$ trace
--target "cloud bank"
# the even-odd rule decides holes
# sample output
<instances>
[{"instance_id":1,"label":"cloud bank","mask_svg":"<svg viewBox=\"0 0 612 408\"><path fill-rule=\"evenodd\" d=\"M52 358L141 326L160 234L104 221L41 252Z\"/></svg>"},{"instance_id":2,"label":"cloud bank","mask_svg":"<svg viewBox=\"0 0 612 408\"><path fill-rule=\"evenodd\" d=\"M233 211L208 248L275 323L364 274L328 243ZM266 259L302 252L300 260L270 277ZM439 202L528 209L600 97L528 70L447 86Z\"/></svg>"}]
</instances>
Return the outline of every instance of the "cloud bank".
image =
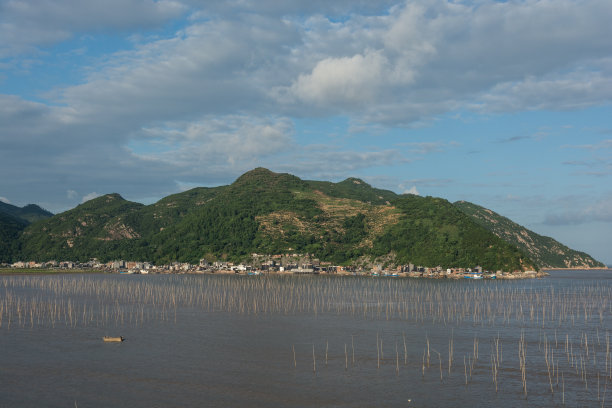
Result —
<instances>
[{"instance_id":1,"label":"cloud bank","mask_svg":"<svg viewBox=\"0 0 612 408\"><path fill-rule=\"evenodd\" d=\"M547 216L545 220L545 224L550 225L575 225L593 222L597 222L612 223L612 197L608 197L588 205L584 208L577 210L567 211Z\"/></svg>"},{"instance_id":2,"label":"cloud bank","mask_svg":"<svg viewBox=\"0 0 612 408\"><path fill-rule=\"evenodd\" d=\"M406 160L401 151L383 148L366 151L347 145L320 149L296 135L295 122L303 118L346 117L352 127L409 127L435 120L437 116L456 111L484 113L580 109L612 102L612 27L612 3L606 0L554 0L453 2L441 0L400 2L306 1L293 2L249 1L210 2L133 0L104 2L64 0L0 3L0 63L11 79L30 58L43 65L49 48L77 36L114 32L134 38L131 48L96 56L81 68L82 80L38 91L38 99L0 93L0 134L2 167L18 171L29 184L45 194L77 199L91 191L128 190L133 197L175 190L180 183L226 183L246 169L261 165L309 176L323 172L314 170L333 161L332 177L357 169ZM25 192L24 181L5 180L5 190ZM441 148L432 142L413 146L423 155ZM26 164L21 158L25 151L29 156Z\"/></svg>"}]
</instances>

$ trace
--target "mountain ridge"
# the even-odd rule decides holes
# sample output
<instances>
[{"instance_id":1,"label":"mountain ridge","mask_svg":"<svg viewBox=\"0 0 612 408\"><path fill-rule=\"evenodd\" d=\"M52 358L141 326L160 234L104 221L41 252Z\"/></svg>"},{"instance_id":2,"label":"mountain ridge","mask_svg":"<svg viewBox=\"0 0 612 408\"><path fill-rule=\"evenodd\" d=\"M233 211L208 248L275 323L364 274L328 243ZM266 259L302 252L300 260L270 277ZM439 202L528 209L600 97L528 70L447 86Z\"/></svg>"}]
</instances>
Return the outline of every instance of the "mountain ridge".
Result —
<instances>
[{"instance_id":1,"label":"mountain ridge","mask_svg":"<svg viewBox=\"0 0 612 408\"><path fill-rule=\"evenodd\" d=\"M20 219L25 220L28 224L43 219L49 218L53 216L53 214L46 210L35 204L29 204L23 207L19 207L11 204L0 201L0 213L7 214Z\"/></svg>"},{"instance_id":2,"label":"mountain ridge","mask_svg":"<svg viewBox=\"0 0 612 408\"><path fill-rule=\"evenodd\" d=\"M457 203L453 204L441 198L400 195L388 190L377 189L360 179L350 178L337 183L301 179L288 173L276 173L264 168L256 168L240 176L230 185L209 188L200 187L165 197L150 205L131 202L114 193L96 198L67 211L26 227L11 247L13 256L30 260L83 259L134 259L165 263L176 261L197 262L200 258L241 260L248 259L251 253L281 253L299 251L336 264L373 263L383 259L394 264L414 263L428 266L469 267L480 265L488 269L520 270L540 267L542 262L532 260L530 254L478 223L478 218L463 211Z\"/></svg>"},{"instance_id":3,"label":"mountain ridge","mask_svg":"<svg viewBox=\"0 0 612 408\"><path fill-rule=\"evenodd\" d=\"M23 230L31 223L49 218L54 215L35 204L29 204L23 207L19 207L11 204L0 201L0 263L8 262L12 260L19 252L20 247L18 239Z\"/></svg>"},{"instance_id":4,"label":"mountain ridge","mask_svg":"<svg viewBox=\"0 0 612 408\"><path fill-rule=\"evenodd\" d=\"M574 250L562 244L550 237L543 236L531 231L509 219L479 205L465 201L459 201L454 204L465 213L473 217L475 221L492 232L499 237L523 250L543 268L583 268L606 267L603 263L597 261L586 253Z\"/></svg>"}]
</instances>

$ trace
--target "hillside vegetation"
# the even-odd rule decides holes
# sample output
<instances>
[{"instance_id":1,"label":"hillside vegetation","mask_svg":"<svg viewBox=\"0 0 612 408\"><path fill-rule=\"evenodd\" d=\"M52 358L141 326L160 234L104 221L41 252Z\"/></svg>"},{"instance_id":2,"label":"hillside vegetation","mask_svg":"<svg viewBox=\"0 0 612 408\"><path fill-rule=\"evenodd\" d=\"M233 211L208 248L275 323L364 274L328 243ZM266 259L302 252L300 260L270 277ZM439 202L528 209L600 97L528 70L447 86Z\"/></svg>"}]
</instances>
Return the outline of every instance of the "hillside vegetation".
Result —
<instances>
[{"instance_id":1,"label":"hillside vegetation","mask_svg":"<svg viewBox=\"0 0 612 408\"><path fill-rule=\"evenodd\" d=\"M441 198L423 197L412 195L405 195L393 201L393 205L400 210L402 215L399 222L389 226L382 235L377 238L374 244L374 254L380 256L391 250L397 254L397 260L401 263L410 262L429 266L434 259L437 266L447 267L455 265L466 266L480 265L489 269L520 270L526 267L533 267L532 262L515 247L505 242L477 224L447 201Z\"/></svg>"},{"instance_id":2,"label":"hillside vegetation","mask_svg":"<svg viewBox=\"0 0 612 408\"><path fill-rule=\"evenodd\" d=\"M0 262L11 262L16 254L18 254L19 244L18 238L21 231L26 228L27 222L19 218L6 214L0 212Z\"/></svg>"},{"instance_id":3,"label":"hillside vegetation","mask_svg":"<svg viewBox=\"0 0 612 408\"><path fill-rule=\"evenodd\" d=\"M387 190L383 190L374 188L363 180L356 178L349 178L341 182L335 183L324 181L307 181L311 188L321 192L328 196L338 198L347 198L365 202L372 204L387 204L398 196L394 192Z\"/></svg>"},{"instance_id":4,"label":"hillside vegetation","mask_svg":"<svg viewBox=\"0 0 612 408\"><path fill-rule=\"evenodd\" d=\"M462 211L470 216L478 223L505 241L515 246L531 257L540 267L549 268L581 268L604 267L603 263L597 261L586 253L573 250L549 237L542 236L490 210L478 205L464 201L459 201L454 204Z\"/></svg>"},{"instance_id":5,"label":"hillside vegetation","mask_svg":"<svg viewBox=\"0 0 612 408\"><path fill-rule=\"evenodd\" d=\"M0 201L0 214L4 214L12 216L22 220L26 222L27 224L52 217L54 215L50 212L45 210L38 206L34 204L30 204L23 207L19 207L9 204Z\"/></svg>"},{"instance_id":6,"label":"hillside vegetation","mask_svg":"<svg viewBox=\"0 0 612 408\"><path fill-rule=\"evenodd\" d=\"M449 267L473 267L478 265L491 270L537 269L538 265L525 250L497 235L478 223L474 215L440 198L398 195L390 191L377 189L358 179L351 178L339 183L306 181L289 174L275 173L263 168L257 168L243 175L230 185L212 188L197 188L167 197L149 206L127 201L115 193L97 198L51 218L28 226L12 245L11 253L27 260L88 260L95 257L103 261L118 259L147 260L159 264L177 261L195 263L200 259L241 261L248 260L252 254L310 253L321 260L339 264L373 264L378 262Z\"/></svg>"},{"instance_id":7,"label":"hillside vegetation","mask_svg":"<svg viewBox=\"0 0 612 408\"><path fill-rule=\"evenodd\" d=\"M22 231L31 223L49 218L54 215L34 204L30 204L23 207L19 207L0 201L0 263L9 263L21 256L19 248L20 248L19 236Z\"/></svg>"}]
</instances>

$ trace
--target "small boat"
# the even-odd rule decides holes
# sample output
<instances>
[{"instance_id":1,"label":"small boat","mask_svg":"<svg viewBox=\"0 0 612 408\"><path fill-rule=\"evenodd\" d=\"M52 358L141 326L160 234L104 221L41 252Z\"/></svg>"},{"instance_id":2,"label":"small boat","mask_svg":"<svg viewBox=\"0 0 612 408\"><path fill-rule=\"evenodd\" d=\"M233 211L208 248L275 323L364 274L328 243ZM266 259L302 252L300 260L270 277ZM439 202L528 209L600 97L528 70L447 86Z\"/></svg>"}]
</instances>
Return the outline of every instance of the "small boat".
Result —
<instances>
[{"instance_id":1,"label":"small boat","mask_svg":"<svg viewBox=\"0 0 612 408\"><path fill-rule=\"evenodd\" d=\"M104 342L121 342L125 340L125 338L121 336L117 337L104 336L103 339Z\"/></svg>"}]
</instances>

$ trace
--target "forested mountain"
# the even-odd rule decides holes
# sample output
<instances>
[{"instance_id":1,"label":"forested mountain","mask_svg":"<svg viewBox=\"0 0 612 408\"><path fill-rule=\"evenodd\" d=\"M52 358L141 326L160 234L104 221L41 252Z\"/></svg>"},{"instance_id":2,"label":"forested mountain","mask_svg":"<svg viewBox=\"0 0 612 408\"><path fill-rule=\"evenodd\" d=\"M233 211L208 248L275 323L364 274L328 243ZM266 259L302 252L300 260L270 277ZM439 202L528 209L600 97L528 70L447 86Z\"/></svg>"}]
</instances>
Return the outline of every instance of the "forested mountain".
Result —
<instances>
[{"instance_id":1,"label":"forested mountain","mask_svg":"<svg viewBox=\"0 0 612 408\"><path fill-rule=\"evenodd\" d=\"M357 178L349 178L341 182L335 183L324 181L307 181L310 187L323 193L331 197L342 198L349 198L373 204L385 204L398 197L393 191L377 189L362 180Z\"/></svg>"},{"instance_id":2,"label":"forested mountain","mask_svg":"<svg viewBox=\"0 0 612 408\"><path fill-rule=\"evenodd\" d=\"M30 204L23 207L22 208L0 201L0 214L5 214L24 220L28 224L36 221L49 218L54 215L50 212L45 210L34 204Z\"/></svg>"},{"instance_id":3,"label":"forested mountain","mask_svg":"<svg viewBox=\"0 0 612 408\"><path fill-rule=\"evenodd\" d=\"M109 194L86 202L70 210L43 221L31 225L23 231L20 239L22 258L30 260L75 260L98 256L102 257L113 256L118 253L129 254L123 249L131 247L132 241L141 237L141 233L129 222L134 213L143 208L142 204L135 203L124 200L119 194Z\"/></svg>"},{"instance_id":4,"label":"forested mountain","mask_svg":"<svg viewBox=\"0 0 612 408\"><path fill-rule=\"evenodd\" d=\"M519 250L481 227L446 200L440 198L424 197L413 195L405 195L391 202L402 214L397 223L390 225L374 243L375 255L381 255L390 249L397 253L399 260L403 263L411 262L421 264L427 264L433 260L444 267L451 265L472 266L481 265L488 269L521 270L525 268L532 268L536 265Z\"/></svg>"},{"instance_id":5,"label":"forested mountain","mask_svg":"<svg viewBox=\"0 0 612 408\"><path fill-rule=\"evenodd\" d=\"M359 179L351 178L339 183L302 180L289 174L275 173L263 168L257 168L243 175L230 185L212 188L197 188L167 197L149 206L127 201L117 194L109 194L87 202L73 209L28 226L6 253L25 260L86 260L96 257L103 261L116 259L147 260L158 264L179 261L195 263L200 259L248 261L252 253L273 254L292 252L313 254L317 258L339 264L415 264L427 266L458 267L472 267L478 265L491 270L510 270L533 269L543 265L515 244L509 242L478 223L475 215L466 213L465 209L440 198L399 195L387 190L376 189Z\"/></svg>"},{"instance_id":6,"label":"forested mountain","mask_svg":"<svg viewBox=\"0 0 612 408\"><path fill-rule=\"evenodd\" d=\"M19 255L19 235L30 223L52 217L54 215L34 204L30 204L23 207L19 207L0 201L0 263L11 262L15 257Z\"/></svg>"},{"instance_id":7,"label":"forested mountain","mask_svg":"<svg viewBox=\"0 0 612 408\"><path fill-rule=\"evenodd\" d=\"M10 262L18 252L19 240L18 242L19 233L28 226L26 221L8 214L0 212L0 262Z\"/></svg>"},{"instance_id":8,"label":"forested mountain","mask_svg":"<svg viewBox=\"0 0 612 408\"><path fill-rule=\"evenodd\" d=\"M586 253L573 250L549 237L542 236L490 210L478 205L464 201L454 203L460 210L469 215L479 224L486 228L505 241L517 247L542 267L579 268L604 267L603 263L597 261Z\"/></svg>"}]
</instances>

